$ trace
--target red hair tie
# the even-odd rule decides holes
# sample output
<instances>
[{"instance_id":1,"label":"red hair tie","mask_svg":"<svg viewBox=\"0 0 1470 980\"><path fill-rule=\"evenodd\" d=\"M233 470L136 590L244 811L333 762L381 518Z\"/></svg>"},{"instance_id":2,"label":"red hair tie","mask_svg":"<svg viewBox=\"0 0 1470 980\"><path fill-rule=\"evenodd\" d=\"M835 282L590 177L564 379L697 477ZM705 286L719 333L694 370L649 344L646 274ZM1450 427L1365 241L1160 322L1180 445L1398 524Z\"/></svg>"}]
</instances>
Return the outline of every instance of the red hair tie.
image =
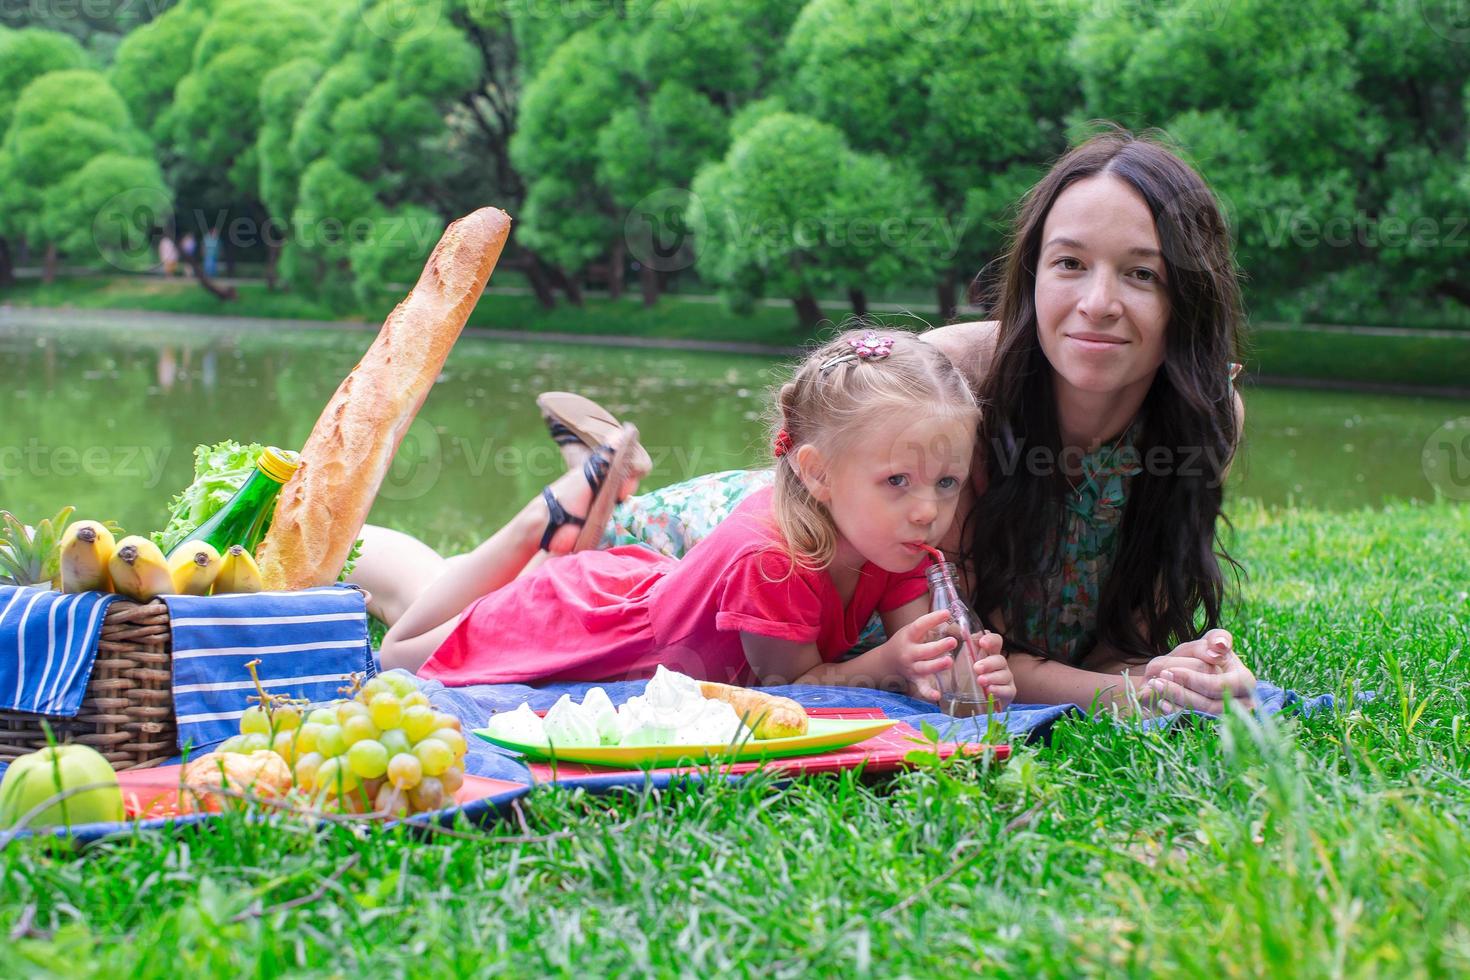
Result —
<instances>
[{"instance_id":1,"label":"red hair tie","mask_svg":"<svg viewBox=\"0 0 1470 980\"><path fill-rule=\"evenodd\" d=\"M793 441L788 431L784 427L780 429L775 438L773 446L773 453L776 458L780 458L790 452L793 447Z\"/></svg>"}]
</instances>

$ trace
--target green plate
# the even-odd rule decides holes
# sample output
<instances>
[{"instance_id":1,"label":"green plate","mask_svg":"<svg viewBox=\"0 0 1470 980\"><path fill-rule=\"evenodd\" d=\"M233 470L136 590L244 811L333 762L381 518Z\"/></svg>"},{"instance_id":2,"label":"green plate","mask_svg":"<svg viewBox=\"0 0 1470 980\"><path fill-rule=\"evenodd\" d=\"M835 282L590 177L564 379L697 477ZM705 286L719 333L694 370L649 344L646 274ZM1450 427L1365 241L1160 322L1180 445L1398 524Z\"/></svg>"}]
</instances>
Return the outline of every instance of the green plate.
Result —
<instances>
[{"instance_id":1,"label":"green plate","mask_svg":"<svg viewBox=\"0 0 1470 980\"><path fill-rule=\"evenodd\" d=\"M542 762L567 762L632 769L701 763L716 758L724 762L749 761L810 755L859 743L898 724L896 719L852 719L810 718L808 732L800 736L763 740L750 740L738 746L725 744L700 746L667 744L640 746L554 747L546 743L523 744L496 737L483 728L473 733L493 745L523 753L528 760Z\"/></svg>"}]
</instances>

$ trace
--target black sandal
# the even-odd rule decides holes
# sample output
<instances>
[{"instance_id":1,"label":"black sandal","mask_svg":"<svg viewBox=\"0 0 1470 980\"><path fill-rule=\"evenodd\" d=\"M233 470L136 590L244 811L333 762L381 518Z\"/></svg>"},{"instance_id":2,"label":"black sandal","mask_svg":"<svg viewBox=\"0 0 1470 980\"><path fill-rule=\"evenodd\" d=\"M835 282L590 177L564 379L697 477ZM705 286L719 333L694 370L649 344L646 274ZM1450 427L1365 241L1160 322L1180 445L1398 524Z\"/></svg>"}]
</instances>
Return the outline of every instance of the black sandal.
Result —
<instances>
[{"instance_id":1,"label":"black sandal","mask_svg":"<svg viewBox=\"0 0 1470 980\"><path fill-rule=\"evenodd\" d=\"M548 485L543 488L541 495L549 514L548 523L539 543L540 550L548 551L552 539L558 530L567 525L586 526L585 518L569 514ZM583 474L593 492L593 504L601 493L612 464L611 456L611 446L603 445L595 448L583 465Z\"/></svg>"}]
</instances>

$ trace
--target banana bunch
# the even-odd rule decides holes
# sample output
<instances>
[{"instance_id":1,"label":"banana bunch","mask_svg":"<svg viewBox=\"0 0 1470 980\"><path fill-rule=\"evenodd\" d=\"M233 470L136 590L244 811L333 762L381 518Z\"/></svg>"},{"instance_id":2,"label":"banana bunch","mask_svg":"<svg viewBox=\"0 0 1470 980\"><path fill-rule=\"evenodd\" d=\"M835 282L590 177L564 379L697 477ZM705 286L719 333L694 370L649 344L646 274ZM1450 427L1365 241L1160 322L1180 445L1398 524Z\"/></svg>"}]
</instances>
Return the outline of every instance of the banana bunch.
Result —
<instances>
[{"instance_id":1,"label":"banana bunch","mask_svg":"<svg viewBox=\"0 0 1470 980\"><path fill-rule=\"evenodd\" d=\"M233 545L222 555L207 541L189 541L175 551L172 561L147 537L133 535L116 542L109 528L96 521L79 521L68 525L58 546L61 590L68 593L91 591L115 592L142 603L164 594L203 595L262 591L263 582L253 557L243 546Z\"/></svg>"}]
</instances>

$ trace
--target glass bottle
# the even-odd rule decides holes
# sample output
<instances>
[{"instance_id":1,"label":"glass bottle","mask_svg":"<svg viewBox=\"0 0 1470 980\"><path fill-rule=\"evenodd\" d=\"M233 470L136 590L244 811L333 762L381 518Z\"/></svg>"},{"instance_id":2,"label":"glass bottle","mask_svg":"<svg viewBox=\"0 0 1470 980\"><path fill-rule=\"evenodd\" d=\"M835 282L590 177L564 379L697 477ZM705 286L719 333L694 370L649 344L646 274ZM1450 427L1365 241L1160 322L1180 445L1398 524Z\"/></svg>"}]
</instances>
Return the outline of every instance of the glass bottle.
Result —
<instances>
[{"instance_id":1,"label":"glass bottle","mask_svg":"<svg viewBox=\"0 0 1470 980\"><path fill-rule=\"evenodd\" d=\"M254 470L227 504L200 526L187 534L170 550L169 556L189 541L206 541L222 553L230 546L240 544L253 554L269 528L274 512L275 501L282 487L300 465L299 454L269 446L260 454Z\"/></svg>"},{"instance_id":2,"label":"glass bottle","mask_svg":"<svg viewBox=\"0 0 1470 980\"><path fill-rule=\"evenodd\" d=\"M931 611L947 610L951 618L933 631L927 639L931 641L947 636L957 640L953 667L935 676L940 689L939 707L942 712L953 717L969 717L989 713L988 699L975 678L975 663L978 657L974 634L984 632L980 619L957 592L955 566L948 561L931 565L926 573L931 592Z\"/></svg>"}]
</instances>

